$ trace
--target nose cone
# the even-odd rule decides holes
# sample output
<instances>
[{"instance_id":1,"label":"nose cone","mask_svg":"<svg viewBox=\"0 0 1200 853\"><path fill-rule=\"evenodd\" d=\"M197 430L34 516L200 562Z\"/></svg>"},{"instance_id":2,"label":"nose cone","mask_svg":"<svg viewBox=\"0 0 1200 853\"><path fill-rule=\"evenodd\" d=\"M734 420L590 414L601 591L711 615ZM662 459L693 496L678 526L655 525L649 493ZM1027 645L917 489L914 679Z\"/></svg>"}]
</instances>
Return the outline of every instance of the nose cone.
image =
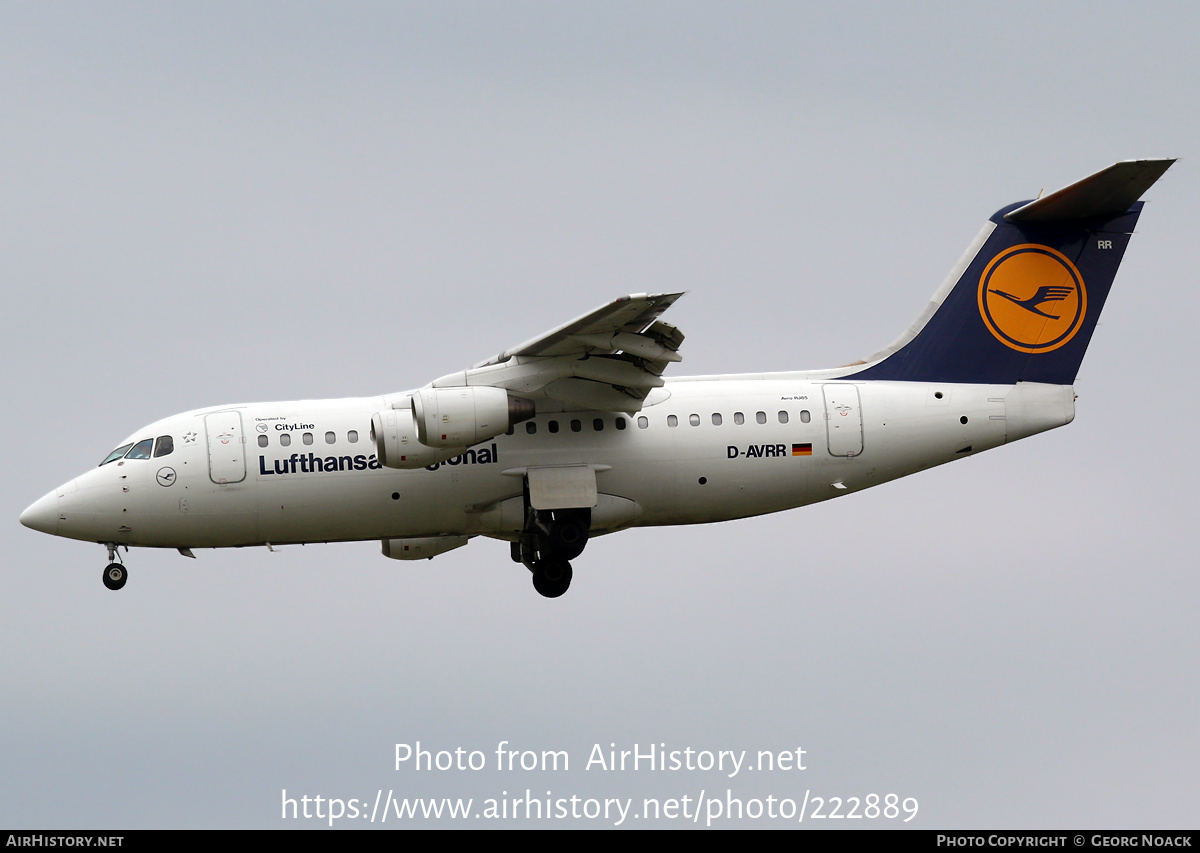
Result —
<instances>
[{"instance_id":1,"label":"nose cone","mask_svg":"<svg viewBox=\"0 0 1200 853\"><path fill-rule=\"evenodd\" d=\"M32 529L54 535L58 533L59 519L59 502L57 490L47 494L29 507L21 514L20 519L22 524Z\"/></svg>"}]
</instances>

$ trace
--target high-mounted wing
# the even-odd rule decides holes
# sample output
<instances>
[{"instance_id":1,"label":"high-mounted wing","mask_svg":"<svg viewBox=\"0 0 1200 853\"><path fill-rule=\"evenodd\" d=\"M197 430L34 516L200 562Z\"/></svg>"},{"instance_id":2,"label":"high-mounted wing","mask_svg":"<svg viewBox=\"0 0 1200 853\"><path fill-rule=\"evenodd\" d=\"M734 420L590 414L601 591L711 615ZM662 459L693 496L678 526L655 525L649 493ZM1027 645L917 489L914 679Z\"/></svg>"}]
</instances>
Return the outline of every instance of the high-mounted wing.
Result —
<instances>
[{"instance_id":1,"label":"high-mounted wing","mask_svg":"<svg viewBox=\"0 0 1200 853\"><path fill-rule=\"evenodd\" d=\"M661 376L668 364L682 360L678 350L685 336L675 327L658 319L683 293L664 294L636 294L617 299L555 329L476 365L472 369L442 377L431 384L434 388L485 386L505 389L511 394L534 401L538 409L581 409L632 413L640 410L649 391L664 384Z\"/></svg>"}]
</instances>

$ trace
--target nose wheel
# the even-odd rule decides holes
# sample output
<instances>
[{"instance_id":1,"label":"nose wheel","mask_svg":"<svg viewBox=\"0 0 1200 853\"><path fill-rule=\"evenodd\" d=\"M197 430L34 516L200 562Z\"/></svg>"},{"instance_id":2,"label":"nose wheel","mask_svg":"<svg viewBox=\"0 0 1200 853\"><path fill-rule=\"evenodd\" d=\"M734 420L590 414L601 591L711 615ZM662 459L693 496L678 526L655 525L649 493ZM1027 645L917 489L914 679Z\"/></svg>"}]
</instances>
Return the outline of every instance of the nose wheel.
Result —
<instances>
[{"instance_id":1,"label":"nose wheel","mask_svg":"<svg viewBox=\"0 0 1200 853\"><path fill-rule=\"evenodd\" d=\"M113 562L106 567L103 574L103 582L105 587L110 590L119 590L126 584L128 577L128 573L126 568L122 564Z\"/></svg>"},{"instance_id":2,"label":"nose wheel","mask_svg":"<svg viewBox=\"0 0 1200 853\"><path fill-rule=\"evenodd\" d=\"M102 578L105 588L114 591L119 590L126 584L128 577L128 570L119 562L118 547L115 543L106 543L108 554L109 564L104 570Z\"/></svg>"}]
</instances>

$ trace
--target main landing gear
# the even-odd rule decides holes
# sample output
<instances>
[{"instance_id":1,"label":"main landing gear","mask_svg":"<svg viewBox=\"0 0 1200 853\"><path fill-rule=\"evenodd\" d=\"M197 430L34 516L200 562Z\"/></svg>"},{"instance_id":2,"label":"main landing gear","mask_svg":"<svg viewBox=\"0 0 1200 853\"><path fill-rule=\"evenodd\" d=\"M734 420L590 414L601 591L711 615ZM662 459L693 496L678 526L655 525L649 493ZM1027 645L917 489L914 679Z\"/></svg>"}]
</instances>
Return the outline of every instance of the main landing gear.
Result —
<instances>
[{"instance_id":1,"label":"main landing gear","mask_svg":"<svg viewBox=\"0 0 1200 853\"><path fill-rule=\"evenodd\" d=\"M109 564L105 569L102 577L104 585L107 589L115 591L121 589L126 583L128 579L128 571L119 560L118 547L115 543L105 543L108 551Z\"/></svg>"},{"instance_id":2,"label":"main landing gear","mask_svg":"<svg viewBox=\"0 0 1200 853\"><path fill-rule=\"evenodd\" d=\"M586 546L590 525L591 511L587 509L571 509L548 511L528 508L525 528L517 542L512 543L512 557L514 561L522 563L531 571L533 586L538 593L547 598L555 598L564 594L569 587L573 576L570 560L579 556Z\"/></svg>"}]
</instances>

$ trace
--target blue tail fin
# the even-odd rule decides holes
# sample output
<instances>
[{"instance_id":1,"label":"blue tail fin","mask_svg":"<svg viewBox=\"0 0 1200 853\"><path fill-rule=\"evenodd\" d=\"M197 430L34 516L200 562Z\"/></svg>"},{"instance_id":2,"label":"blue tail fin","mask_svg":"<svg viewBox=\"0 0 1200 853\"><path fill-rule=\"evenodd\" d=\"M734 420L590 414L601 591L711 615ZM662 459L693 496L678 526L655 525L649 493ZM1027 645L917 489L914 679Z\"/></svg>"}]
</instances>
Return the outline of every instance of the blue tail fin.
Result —
<instances>
[{"instance_id":1,"label":"blue tail fin","mask_svg":"<svg viewBox=\"0 0 1200 853\"><path fill-rule=\"evenodd\" d=\"M871 359L854 377L868 379L996 384L1012 384L1022 381L1069 385L1073 382L1143 205L1138 199L1175 161L1165 159L1121 162L1037 201L1011 205L994 214L920 318L897 342Z\"/></svg>"}]
</instances>

